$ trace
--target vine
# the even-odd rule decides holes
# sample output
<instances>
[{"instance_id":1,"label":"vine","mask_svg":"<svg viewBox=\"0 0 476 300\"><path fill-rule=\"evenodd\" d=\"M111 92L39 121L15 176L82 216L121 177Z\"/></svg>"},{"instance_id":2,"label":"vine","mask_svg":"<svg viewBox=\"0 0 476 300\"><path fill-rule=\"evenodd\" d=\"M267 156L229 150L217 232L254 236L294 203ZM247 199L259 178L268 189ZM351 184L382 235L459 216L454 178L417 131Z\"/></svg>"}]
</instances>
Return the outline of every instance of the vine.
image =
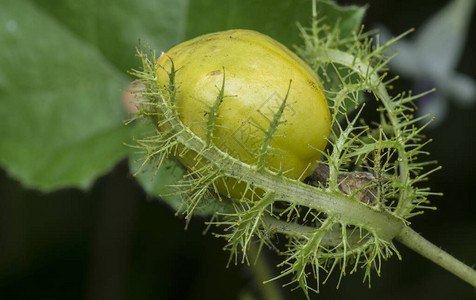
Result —
<instances>
[{"instance_id":1,"label":"vine","mask_svg":"<svg viewBox=\"0 0 476 300\"><path fill-rule=\"evenodd\" d=\"M387 80L386 67L389 60L385 55L389 48L400 36L383 45L374 45L369 33L358 32L351 38L340 39L337 30L325 26L315 14L311 28L300 28L305 44L296 52L307 61L323 80L332 115L332 129L328 148L324 151L316 174L305 183L284 176L282 171L269 170L265 163L267 155L271 154L270 141L277 133L286 104L287 94L267 128L258 128L265 133L256 164L247 164L218 148L213 141L217 111L226 94L226 68L214 103L206 108L206 139L200 138L181 121L177 112L176 91L181 88L175 81L177 70L172 62L170 70L158 64L158 57L154 51L140 48L138 53L143 65L142 70L131 71L145 88L139 94L137 119L147 119L154 128L154 135L137 141L137 147L145 152L143 166L152 164L158 169L168 160L180 157L193 157L195 165L187 170L183 178L173 185L173 194L182 196L181 210L188 222L199 208L211 205L218 207L208 224L221 228L214 235L226 241L225 249L230 251L230 263L249 263L248 251L255 245L274 249L282 255L281 274L271 280L286 277L292 285L301 289L308 298L310 292L318 292L320 283L325 283L334 270L340 269L340 278L348 272L352 274L360 268L364 268L364 280L370 281L372 270L380 275L381 263L393 255L400 256L393 242L395 238L476 286L476 275L472 269L458 262L447 254L438 252L409 228L409 218L422 213L422 209L430 209L428 197L437 194L419 184L440 167L424 170L432 162L421 162L419 157L429 154L421 148L428 142L421 134L425 126L417 127L422 118L414 118L412 101L426 94L415 95L403 93L391 97L388 92L393 79ZM218 186L226 186L232 180L247 187L241 199L219 194ZM366 123L362 117L375 104L381 121L377 123ZM165 70L170 78L168 84L160 85L155 71L160 68ZM285 249L276 243L276 235L286 236ZM363 95L373 96L375 102L363 104ZM325 279L321 279L322 269L328 273ZM293 88L290 81L287 91ZM435 255L445 258L436 260Z\"/></svg>"}]
</instances>

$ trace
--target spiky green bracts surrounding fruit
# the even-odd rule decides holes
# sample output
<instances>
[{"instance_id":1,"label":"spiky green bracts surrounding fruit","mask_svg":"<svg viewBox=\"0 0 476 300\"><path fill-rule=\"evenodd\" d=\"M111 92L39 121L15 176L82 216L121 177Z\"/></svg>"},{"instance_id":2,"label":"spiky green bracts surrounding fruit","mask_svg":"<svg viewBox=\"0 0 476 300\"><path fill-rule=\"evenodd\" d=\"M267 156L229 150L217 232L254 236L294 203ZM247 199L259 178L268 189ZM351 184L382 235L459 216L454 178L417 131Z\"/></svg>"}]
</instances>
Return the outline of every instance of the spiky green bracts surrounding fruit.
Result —
<instances>
[{"instance_id":1,"label":"spiky green bracts surrounding fruit","mask_svg":"<svg viewBox=\"0 0 476 300\"><path fill-rule=\"evenodd\" d=\"M278 278L287 276L308 295L310 291L318 291L324 269L328 274L339 268L341 276L363 267L368 280L372 270L380 272L381 262L397 252L392 240L407 231L408 218L420 213L420 208L426 207L429 190L418 185L430 172L422 173L425 164L416 160L424 153L421 149L425 142L414 118L412 102L417 96L402 94L390 98L387 88L391 80L387 81L383 72L388 61L383 54L389 44L375 47L365 33L339 41L339 34L314 21L312 29L302 29L305 45L297 51L311 67L307 65L282 45L268 37L252 31L237 30L205 35L179 45L160 55L139 50L144 69L132 72L145 88L138 92L138 118L148 120L155 133L138 141L137 147L145 151L144 165L152 164L159 169L168 160L179 160L186 170L185 176L171 187L173 195L183 197L181 210L189 221L196 211L208 206L213 212L212 219L208 224L220 227L214 235L224 238L231 253L230 261L248 262L247 250L253 245L270 247L283 255L282 271ZM380 115L379 123L362 120L361 115L367 109L376 109ZM364 92L374 98L368 106L361 103ZM274 243L279 235L288 240L284 248Z\"/></svg>"}]
</instances>

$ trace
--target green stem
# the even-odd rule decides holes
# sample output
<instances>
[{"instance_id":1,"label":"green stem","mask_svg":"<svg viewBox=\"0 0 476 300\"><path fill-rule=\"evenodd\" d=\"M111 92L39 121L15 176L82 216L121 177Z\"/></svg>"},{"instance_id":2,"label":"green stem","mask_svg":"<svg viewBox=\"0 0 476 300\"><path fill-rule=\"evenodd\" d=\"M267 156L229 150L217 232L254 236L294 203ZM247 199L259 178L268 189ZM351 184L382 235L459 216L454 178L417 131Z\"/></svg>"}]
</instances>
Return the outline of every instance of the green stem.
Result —
<instances>
[{"instance_id":1,"label":"green stem","mask_svg":"<svg viewBox=\"0 0 476 300\"><path fill-rule=\"evenodd\" d=\"M436 246L408 227L399 234L396 238L396 240L423 256L475 287L476 287L476 271L455 258L440 248Z\"/></svg>"},{"instance_id":2,"label":"green stem","mask_svg":"<svg viewBox=\"0 0 476 300\"><path fill-rule=\"evenodd\" d=\"M273 192L275 201L282 201L318 210L330 216L335 216L347 223L359 225L369 230L374 228L382 239L389 241L394 238L403 226L402 220L390 213L383 211L378 211L360 202L337 193L326 193L317 188L280 175L267 169L260 170L233 157L215 147L207 148L205 142L197 136L188 128L184 126L178 118L169 119L170 127L178 130L177 138L180 142L186 145L188 149L200 154L202 160L209 163L202 168L210 170L218 170L227 177L236 179L240 182L250 183L268 192Z\"/></svg>"},{"instance_id":3,"label":"green stem","mask_svg":"<svg viewBox=\"0 0 476 300\"><path fill-rule=\"evenodd\" d=\"M259 251L258 247L255 244L251 246L249 251L250 259L255 262L253 266L253 273L257 286L260 290L262 299L268 299L283 300L284 298L281 292L281 289L277 282L278 281L274 281L263 283L273 277L274 275L270 268L268 261L263 257L258 259Z\"/></svg>"}]
</instances>

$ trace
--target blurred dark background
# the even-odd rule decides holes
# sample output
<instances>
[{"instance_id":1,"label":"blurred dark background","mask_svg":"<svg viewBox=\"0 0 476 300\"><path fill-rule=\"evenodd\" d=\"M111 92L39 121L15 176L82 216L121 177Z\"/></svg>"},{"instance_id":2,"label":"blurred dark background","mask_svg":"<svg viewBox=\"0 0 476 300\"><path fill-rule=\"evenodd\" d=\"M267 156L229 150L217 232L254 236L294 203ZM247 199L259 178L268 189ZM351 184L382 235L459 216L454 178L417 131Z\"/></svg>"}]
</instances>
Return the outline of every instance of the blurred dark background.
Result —
<instances>
[{"instance_id":1,"label":"blurred dark background","mask_svg":"<svg viewBox=\"0 0 476 300\"><path fill-rule=\"evenodd\" d=\"M201 233L205 228L201 219L194 219L188 230L184 231L184 223L170 208L153 198L146 196L130 174L126 162L121 162L112 172L97 180L92 189L86 192L73 189L44 194L23 188L20 183L0 171L0 299L236 299L247 290L260 297L249 268L240 265L226 268L228 253L221 250L225 242ZM439 208L413 219L412 228L434 243L473 267L476 262L476 198L473 191L476 160L474 145L476 141L474 118L476 113L476 106L461 108L451 102L447 117L438 127L427 130L426 134L435 140L426 147L444 168L433 175L428 183L434 190L444 193L444 197L433 197L433 203ZM371 289L361 283L363 276L362 272L344 278L338 291L334 290L337 275L321 288L321 293L313 298L331 299L476 299L476 290L444 270L397 243L403 262L394 257L383 265L382 277L373 276ZM341 4L370 4L364 22L369 25L384 24L394 33L400 33L412 27L417 28L447 2L442 0L408 1L369 1L337 1ZM457 70L476 79L476 23L474 12L465 49ZM395 84L397 90L412 89L412 81L403 78ZM290 292L283 288L286 299L303 299L301 291ZM272 262L279 262L271 253L267 258Z\"/></svg>"}]
</instances>

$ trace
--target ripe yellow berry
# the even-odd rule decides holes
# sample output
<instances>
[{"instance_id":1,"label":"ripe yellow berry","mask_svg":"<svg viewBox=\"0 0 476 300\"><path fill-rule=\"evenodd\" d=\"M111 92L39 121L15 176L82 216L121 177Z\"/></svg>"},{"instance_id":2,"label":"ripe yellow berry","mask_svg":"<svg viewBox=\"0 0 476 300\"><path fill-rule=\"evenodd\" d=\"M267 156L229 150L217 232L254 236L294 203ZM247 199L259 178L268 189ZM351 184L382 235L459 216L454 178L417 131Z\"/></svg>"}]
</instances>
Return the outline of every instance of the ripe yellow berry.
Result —
<instances>
[{"instance_id":1,"label":"ripe yellow berry","mask_svg":"<svg viewBox=\"0 0 476 300\"><path fill-rule=\"evenodd\" d=\"M270 37L254 31L246 30L230 30L201 36L177 45L161 56L158 62L163 68L158 68L156 72L159 85L166 85L170 82L166 70L170 70L172 60L176 69L175 80L177 89L176 102L180 118L185 125L201 138L206 139L209 108L216 100L225 79L224 96L217 112L212 141L217 147L244 162L252 165L258 160L257 156L267 129L284 100L289 87L289 93L286 99L286 106L281 116L279 125L275 131L266 158L266 167L273 171L280 172L291 178L304 178L312 173L320 157L319 151L325 148L330 131L330 113L319 79L313 70L296 55L284 46ZM180 159L187 168L194 164L190 156L186 156Z\"/></svg>"}]
</instances>

